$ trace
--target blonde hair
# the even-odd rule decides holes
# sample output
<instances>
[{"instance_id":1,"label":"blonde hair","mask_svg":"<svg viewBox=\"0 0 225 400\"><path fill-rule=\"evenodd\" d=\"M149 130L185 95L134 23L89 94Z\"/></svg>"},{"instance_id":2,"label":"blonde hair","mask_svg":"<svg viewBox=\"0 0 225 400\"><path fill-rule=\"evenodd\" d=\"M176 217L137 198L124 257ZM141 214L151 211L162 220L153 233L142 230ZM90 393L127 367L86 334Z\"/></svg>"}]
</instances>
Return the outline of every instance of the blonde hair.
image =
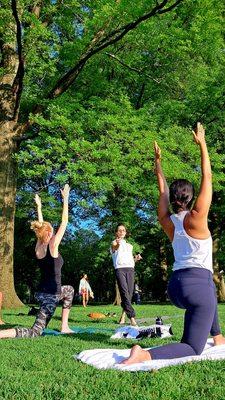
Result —
<instances>
[{"instance_id":1,"label":"blonde hair","mask_svg":"<svg viewBox=\"0 0 225 400\"><path fill-rule=\"evenodd\" d=\"M30 228L34 231L37 238L43 242L45 239L48 233L53 229L51 224L50 223L45 221L41 222L37 221L32 221L31 224Z\"/></svg>"}]
</instances>

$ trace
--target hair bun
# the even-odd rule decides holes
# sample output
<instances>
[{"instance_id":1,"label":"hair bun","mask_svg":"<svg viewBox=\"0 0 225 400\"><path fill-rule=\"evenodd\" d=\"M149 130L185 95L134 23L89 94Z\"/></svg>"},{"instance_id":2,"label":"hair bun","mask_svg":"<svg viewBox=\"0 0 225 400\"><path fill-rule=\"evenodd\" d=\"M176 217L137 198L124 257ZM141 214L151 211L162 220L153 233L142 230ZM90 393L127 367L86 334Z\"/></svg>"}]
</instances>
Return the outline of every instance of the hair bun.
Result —
<instances>
[{"instance_id":1,"label":"hair bun","mask_svg":"<svg viewBox=\"0 0 225 400\"><path fill-rule=\"evenodd\" d=\"M35 231L36 230L41 228L43 223L38 221L35 221L31 222L30 228Z\"/></svg>"},{"instance_id":2,"label":"hair bun","mask_svg":"<svg viewBox=\"0 0 225 400\"><path fill-rule=\"evenodd\" d=\"M182 210L185 210L190 209L194 195L194 189L192 184L188 181L184 179L178 179L171 183L169 190L170 192L170 201L173 211L176 213Z\"/></svg>"}]
</instances>

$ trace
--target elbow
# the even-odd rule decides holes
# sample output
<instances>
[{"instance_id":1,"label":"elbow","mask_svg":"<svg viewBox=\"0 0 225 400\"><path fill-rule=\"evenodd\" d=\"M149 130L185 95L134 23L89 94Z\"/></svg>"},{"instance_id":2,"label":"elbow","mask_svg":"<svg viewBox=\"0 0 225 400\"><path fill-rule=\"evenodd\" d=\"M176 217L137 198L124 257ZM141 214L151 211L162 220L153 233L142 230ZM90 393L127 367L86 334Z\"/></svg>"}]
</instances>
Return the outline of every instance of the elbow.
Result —
<instances>
[{"instance_id":1,"label":"elbow","mask_svg":"<svg viewBox=\"0 0 225 400\"><path fill-rule=\"evenodd\" d=\"M164 217L163 219L163 217L158 215L158 221L160 225L162 225Z\"/></svg>"},{"instance_id":2,"label":"elbow","mask_svg":"<svg viewBox=\"0 0 225 400\"><path fill-rule=\"evenodd\" d=\"M159 222L162 227L165 222L165 220L168 216L168 214L163 214L165 213L162 214L158 214L158 222Z\"/></svg>"}]
</instances>

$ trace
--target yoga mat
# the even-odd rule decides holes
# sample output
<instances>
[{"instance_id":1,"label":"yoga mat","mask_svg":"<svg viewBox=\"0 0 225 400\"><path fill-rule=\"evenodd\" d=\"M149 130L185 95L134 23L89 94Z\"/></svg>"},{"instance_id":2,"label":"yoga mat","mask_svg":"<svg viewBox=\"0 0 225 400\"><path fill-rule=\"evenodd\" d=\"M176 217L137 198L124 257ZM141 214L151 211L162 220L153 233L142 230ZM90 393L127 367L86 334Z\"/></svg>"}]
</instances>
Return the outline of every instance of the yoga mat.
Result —
<instances>
[{"instance_id":1,"label":"yoga mat","mask_svg":"<svg viewBox=\"0 0 225 400\"><path fill-rule=\"evenodd\" d=\"M74 334L79 334L86 333L90 334L95 333L103 333L107 332L110 333L114 332L114 329L107 328L103 328L99 327L100 328L94 327L84 327L86 328L80 327L74 327L70 328L74 331ZM55 335L55 336L60 335L66 335L66 334L56 330L45 328L47 329L44 329L42 336L46 336Z\"/></svg>"},{"instance_id":2,"label":"yoga mat","mask_svg":"<svg viewBox=\"0 0 225 400\"><path fill-rule=\"evenodd\" d=\"M198 356L191 356L180 358L165 360L167 359L157 360L152 360L126 366L119 363L129 356L131 350L127 349L123 350L119 349L102 349L84 350L79 354L73 356L75 359L92 366L98 369L116 369L122 371L128 371L132 372L137 371L151 371L166 367L193 362L206 361L221 360L225 360L225 345L213 346L213 339L208 339L208 340L202 354Z\"/></svg>"}]
</instances>

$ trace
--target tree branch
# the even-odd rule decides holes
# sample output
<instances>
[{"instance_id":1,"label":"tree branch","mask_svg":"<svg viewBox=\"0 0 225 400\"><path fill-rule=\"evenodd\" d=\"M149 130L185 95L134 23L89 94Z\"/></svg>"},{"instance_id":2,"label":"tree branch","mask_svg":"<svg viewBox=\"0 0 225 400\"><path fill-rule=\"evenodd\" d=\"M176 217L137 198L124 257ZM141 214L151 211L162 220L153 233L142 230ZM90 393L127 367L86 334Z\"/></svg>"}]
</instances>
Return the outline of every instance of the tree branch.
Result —
<instances>
[{"instance_id":1,"label":"tree branch","mask_svg":"<svg viewBox=\"0 0 225 400\"><path fill-rule=\"evenodd\" d=\"M18 116L23 86L24 70L24 61L22 53L22 32L21 25L18 14L16 0L12 0L11 2L12 12L13 15L16 23L16 31L17 47L19 63L17 71L12 87L13 93L16 97L14 111L13 119L16 121L18 120Z\"/></svg>"},{"instance_id":2,"label":"tree branch","mask_svg":"<svg viewBox=\"0 0 225 400\"><path fill-rule=\"evenodd\" d=\"M168 12L172 10L180 4L183 0L177 0L174 4L167 8L163 10L159 11L159 14L162 14Z\"/></svg>"},{"instance_id":3,"label":"tree branch","mask_svg":"<svg viewBox=\"0 0 225 400\"><path fill-rule=\"evenodd\" d=\"M144 72L144 68L140 69L140 70L125 63L116 56L113 54L106 52L105 54L114 59L119 63L126 68L127 68L132 71L137 72L139 74L143 74ZM150 75L146 73L145 72L145 76L150 79L156 82L156 83L160 83L162 81L154 78Z\"/></svg>"},{"instance_id":4,"label":"tree branch","mask_svg":"<svg viewBox=\"0 0 225 400\"><path fill-rule=\"evenodd\" d=\"M120 38L116 41L120 40L121 36L120 35L124 36L125 34L134 29L142 22L149 19L150 18L158 13L160 9L164 7L168 2L168 0L163 0L162 3L158 4L149 12L145 14L140 17L135 21L133 21L125 25L120 28L113 31L100 41L99 46L103 45L104 43L108 41L108 42L115 37L117 40L118 36Z\"/></svg>"},{"instance_id":5,"label":"tree branch","mask_svg":"<svg viewBox=\"0 0 225 400\"><path fill-rule=\"evenodd\" d=\"M118 58L118 57L111 53L106 52L105 54L111 58L115 60L123 66L127 68L132 71L137 72L139 74L141 74L143 71L131 66L127 64L123 61ZM150 77L147 73L146 76Z\"/></svg>"},{"instance_id":6,"label":"tree branch","mask_svg":"<svg viewBox=\"0 0 225 400\"><path fill-rule=\"evenodd\" d=\"M113 31L105 37L99 40L99 36L101 37L102 33L102 29L96 34L89 47L87 51L82 55L80 59L74 67L70 70L61 78L59 80L54 87L47 96L49 99L57 97L66 91L75 81L89 59L94 55L110 45L114 44L120 40L129 32L133 30L141 23L158 14L163 11L168 12L175 8L179 4L185 0L178 0L172 5L164 10L163 9L168 2L168 0L164 0L158 4L149 12L143 15L136 20L127 24L120 28Z\"/></svg>"},{"instance_id":7,"label":"tree branch","mask_svg":"<svg viewBox=\"0 0 225 400\"><path fill-rule=\"evenodd\" d=\"M143 82L141 88L136 104L136 110L139 110L141 107L143 103L142 101L145 89L145 82Z\"/></svg>"}]
</instances>

